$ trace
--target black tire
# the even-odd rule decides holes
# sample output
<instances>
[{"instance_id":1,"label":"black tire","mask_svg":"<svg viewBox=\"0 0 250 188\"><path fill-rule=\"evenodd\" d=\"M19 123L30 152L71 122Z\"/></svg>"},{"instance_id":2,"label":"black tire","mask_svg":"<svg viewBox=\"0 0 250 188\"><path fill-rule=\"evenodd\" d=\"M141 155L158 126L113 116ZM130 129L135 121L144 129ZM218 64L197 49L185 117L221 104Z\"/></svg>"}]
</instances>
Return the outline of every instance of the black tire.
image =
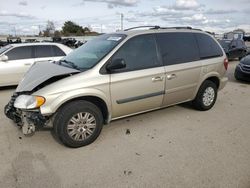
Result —
<instances>
[{"instance_id":1,"label":"black tire","mask_svg":"<svg viewBox=\"0 0 250 188\"><path fill-rule=\"evenodd\" d=\"M59 109L55 117L53 124L55 134L61 142L65 145L69 147L75 148L85 146L95 141L99 135L102 129L103 125L103 117L101 112L99 108L94 104L90 102L82 100L77 100L79 101L74 101L67 104L66 105ZM83 140L79 141L72 138L69 134L67 128L68 130L68 125L71 119L71 118L75 117L79 113L89 113L93 118L94 116L95 127L92 131L92 132L91 136L90 133L87 138ZM86 131L81 130L81 134ZM80 129L78 128L73 128L78 130ZM84 133L85 135L86 137L86 133ZM82 138L83 139L83 136L81 136Z\"/></svg>"},{"instance_id":2,"label":"black tire","mask_svg":"<svg viewBox=\"0 0 250 188\"><path fill-rule=\"evenodd\" d=\"M193 105L195 109L202 111L205 111L210 109L214 106L215 102L216 102L218 89L215 83L209 80L205 80L200 87L197 94L195 98L192 102ZM209 104L206 105L203 99L204 97L205 91L206 93L207 88L211 89L212 88L214 92L214 96L212 101L211 104L207 105Z\"/></svg>"}]
</instances>

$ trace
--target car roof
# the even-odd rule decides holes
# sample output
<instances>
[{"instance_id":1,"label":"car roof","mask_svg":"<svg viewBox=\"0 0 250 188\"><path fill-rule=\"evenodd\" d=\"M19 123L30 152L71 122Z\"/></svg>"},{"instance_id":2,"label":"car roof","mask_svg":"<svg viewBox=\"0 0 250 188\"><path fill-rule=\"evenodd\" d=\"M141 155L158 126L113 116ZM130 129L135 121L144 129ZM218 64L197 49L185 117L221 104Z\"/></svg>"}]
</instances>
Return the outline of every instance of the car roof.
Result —
<instances>
[{"instance_id":1,"label":"car roof","mask_svg":"<svg viewBox=\"0 0 250 188\"><path fill-rule=\"evenodd\" d=\"M34 43L15 43L9 44L14 47L26 46L30 46L45 45L63 45L59 43L49 42L38 42Z\"/></svg>"}]
</instances>

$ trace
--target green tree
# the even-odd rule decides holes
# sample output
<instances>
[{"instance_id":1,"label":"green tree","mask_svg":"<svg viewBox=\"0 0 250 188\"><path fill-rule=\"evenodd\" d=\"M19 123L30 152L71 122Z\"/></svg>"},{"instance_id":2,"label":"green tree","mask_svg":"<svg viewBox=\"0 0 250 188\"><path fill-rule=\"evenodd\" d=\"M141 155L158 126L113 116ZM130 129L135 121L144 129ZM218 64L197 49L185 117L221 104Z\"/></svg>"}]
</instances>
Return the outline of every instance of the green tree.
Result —
<instances>
[{"instance_id":1,"label":"green tree","mask_svg":"<svg viewBox=\"0 0 250 188\"><path fill-rule=\"evenodd\" d=\"M83 31L84 29L84 33L90 33L91 32L89 28L88 27L84 27Z\"/></svg>"},{"instance_id":2,"label":"green tree","mask_svg":"<svg viewBox=\"0 0 250 188\"><path fill-rule=\"evenodd\" d=\"M77 35L84 35L84 29L82 27L71 21L66 21L63 26L62 29L62 33L65 35L70 35L68 34Z\"/></svg>"}]
</instances>

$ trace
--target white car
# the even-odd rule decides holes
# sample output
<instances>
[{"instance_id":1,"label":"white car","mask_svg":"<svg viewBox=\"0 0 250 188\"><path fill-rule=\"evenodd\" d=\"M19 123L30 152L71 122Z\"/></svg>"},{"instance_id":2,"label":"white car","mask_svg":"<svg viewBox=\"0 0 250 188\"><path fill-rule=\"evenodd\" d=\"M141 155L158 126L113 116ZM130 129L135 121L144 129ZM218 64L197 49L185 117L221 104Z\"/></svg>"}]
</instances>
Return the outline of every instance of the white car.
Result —
<instances>
[{"instance_id":1,"label":"white car","mask_svg":"<svg viewBox=\"0 0 250 188\"><path fill-rule=\"evenodd\" d=\"M71 52L73 50L68 47L62 44L54 43L23 43L19 44L13 44L0 48L0 87L3 86L17 85L27 71L35 62L40 61L47 61L49 60L53 61L57 61Z\"/></svg>"}]
</instances>

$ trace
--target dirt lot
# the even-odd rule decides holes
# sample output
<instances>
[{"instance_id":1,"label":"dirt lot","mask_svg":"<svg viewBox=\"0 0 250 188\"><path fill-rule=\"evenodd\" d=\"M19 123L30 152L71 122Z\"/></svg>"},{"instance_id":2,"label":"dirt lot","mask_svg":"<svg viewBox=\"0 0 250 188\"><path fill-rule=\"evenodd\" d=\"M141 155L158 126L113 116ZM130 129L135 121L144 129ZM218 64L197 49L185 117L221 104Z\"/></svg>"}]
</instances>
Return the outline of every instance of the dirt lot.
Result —
<instances>
[{"instance_id":1,"label":"dirt lot","mask_svg":"<svg viewBox=\"0 0 250 188\"><path fill-rule=\"evenodd\" d=\"M233 77L234 66L239 62L230 62L228 74L230 80L225 89L220 92L216 104L212 110L205 112L195 111L187 105L179 105L156 111L116 121L105 127L97 141L86 147L75 149L69 149L55 141L51 133L51 129L38 132L32 137L24 137L14 124L3 115L3 108L14 89L8 89L0 90L0 184L2 188L15 187L21 188L38 187L66 187L146 187L150 188L157 187L182 187L189 188L193 187L250 188L250 84L236 82ZM130 134L126 134L127 129L131 130Z\"/></svg>"}]
</instances>

